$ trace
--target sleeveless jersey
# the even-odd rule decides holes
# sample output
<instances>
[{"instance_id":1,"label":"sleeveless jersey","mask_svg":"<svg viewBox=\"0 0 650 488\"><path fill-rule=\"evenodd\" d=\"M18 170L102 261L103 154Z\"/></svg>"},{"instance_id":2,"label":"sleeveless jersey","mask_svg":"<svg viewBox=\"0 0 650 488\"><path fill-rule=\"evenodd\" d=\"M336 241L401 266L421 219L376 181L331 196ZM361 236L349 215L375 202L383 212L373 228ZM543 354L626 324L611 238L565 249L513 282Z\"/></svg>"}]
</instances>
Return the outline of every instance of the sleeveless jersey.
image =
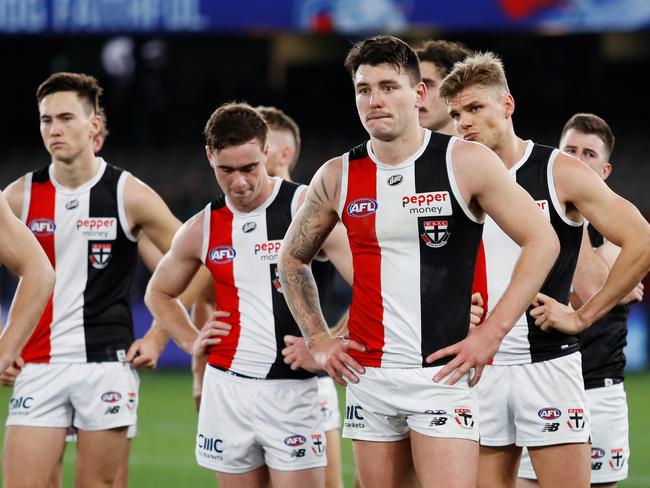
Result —
<instances>
[{"instance_id":1,"label":"sleeveless jersey","mask_svg":"<svg viewBox=\"0 0 650 488\"><path fill-rule=\"evenodd\" d=\"M548 275L540 291L562 303L567 304L581 242L582 224L571 221L564 213L557 196L553 179L553 169L558 150L529 141L524 156L508 173L533 197L540 209L549 220L559 239L561 247L560 255ZM544 332L537 326L529 313L530 307L503 340L499 350L493 359L492 364L521 364L548 360L575 352L580 348L577 337L564 334L555 330ZM489 315L506 290L520 253L520 247L505 234L491 218L487 217L482 242L484 251L477 263L475 283L484 283L484 288L480 287L474 291L481 291Z\"/></svg>"},{"instance_id":2,"label":"sleeveless jersey","mask_svg":"<svg viewBox=\"0 0 650 488\"><path fill-rule=\"evenodd\" d=\"M630 308L630 304L622 305L618 304L602 317L580 334L580 347L582 354L582 365L583 377L586 389L604 386L607 379L613 382L621 382L624 378L624 371L626 360L624 349L627 343L627 321ZM604 237L589 223L588 231L592 247L597 248L604 244Z\"/></svg>"},{"instance_id":3,"label":"sleeveless jersey","mask_svg":"<svg viewBox=\"0 0 650 488\"><path fill-rule=\"evenodd\" d=\"M214 279L216 309L231 312L229 317L221 319L232 326L231 333L209 349L208 361L212 366L248 377L272 379L294 379L307 378L315 375L304 370L293 371L284 363L281 351L284 347L283 336L288 334L301 336L301 332L289 310L282 292L277 266L281 242L297 209L299 195L306 187L282 180L276 177L272 194L266 202L252 212L242 213L233 208L223 195L205 207L202 257Z\"/></svg>"},{"instance_id":4,"label":"sleeveless jersey","mask_svg":"<svg viewBox=\"0 0 650 488\"><path fill-rule=\"evenodd\" d=\"M56 273L56 282L54 291L33 334L21 354L26 362L47 363L70 363L116 361L123 360L134 338L130 302L130 287L137 258L137 243L128 226L123 201L124 186L129 173L101 160L98 173L89 181L75 190L62 187L55 179L52 165L25 176L23 211L21 217L43 247Z\"/></svg>"},{"instance_id":5,"label":"sleeveless jersey","mask_svg":"<svg viewBox=\"0 0 650 488\"><path fill-rule=\"evenodd\" d=\"M350 351L351 355L364 366L390 368L415 368L445 364L449 357L429 366L423 360L433 352L462 340L468 334L470 311L470 297L475 260L483 226L470 212L459 191L452 168L451 153L455 138L426 130L423 144L415 154L397 166L385 165L373 154L370 142L360 145L344 155L340 202L338 212L347 232L353 257L354 272L353 293L349 324L350 338L366 346L366 352Z\"/></svg>"}]
</instances>

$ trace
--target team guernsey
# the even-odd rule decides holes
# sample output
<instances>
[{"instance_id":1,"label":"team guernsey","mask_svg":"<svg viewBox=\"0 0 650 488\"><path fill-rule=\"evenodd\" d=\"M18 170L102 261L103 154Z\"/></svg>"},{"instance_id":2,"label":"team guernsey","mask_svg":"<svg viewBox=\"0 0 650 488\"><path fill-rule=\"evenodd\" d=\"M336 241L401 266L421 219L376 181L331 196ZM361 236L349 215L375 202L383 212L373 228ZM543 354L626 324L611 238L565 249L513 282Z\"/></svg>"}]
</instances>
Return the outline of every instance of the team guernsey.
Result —
<instances>
[{"instance_id":1,"label":"team guernsey","mask_svg":"<svg viewBox=\"0 0 650 488\"><path fill-rule=\"evenodd\" d=\"M577 261L582 235L582 222L571 221L565 214L558 199L553 179L553 169L558 150L528 141L524 157L508 171L516 182L532 196L539 208L550 221L560 241L561 252L540 291L562 303L568 303L571 284ZM580 349L577 337L564 334L556 330L545 332L535 325L529 309L517 321L515 325L503 340L499 350L491 363L497 365L534 363L572 354ZM480 291L483 296L489 315L506 290L520 253L520 247L505 234L488 215L485 224L482 246L483 250L477 263L474 291Z\"/></svg>"},{"instance_id":2,"label":"team guernsey","mask_svg":"<svg viewBox=\"0 0 650 488\"><path fill-rule=\"evenodd\" d=\"M624 348L627 342L627 320L630 308L629 304L616 304L609 312L580 334L580 348L582 355L582 370L586 389L597 388L623 382L626 360L624 352ZM589 236L592 247L597 248L604 244L604 237L589 223L588 230Z\"/></svg>"},{"instance_id":3,"label":"team guernsey","mask_svg":"<svg viewBox=\"0 0 650 488\"><path fill-rule=\"evenodd\" d=\"M91 180L76 189L65 188L55 178L53 165L26 175L24 181L23 220L42 246L56 272L55 288L35 331L21 353L27 363L72 363L122 361L134 339L129 292L137 257L137 243L128 226L123 201L123 193L128 172L108 164L101 158L99 170Z\"/></svg>"},{"instance_id":4,"label":"team guernsey","mask_svg":"<svg viewBox=\"0 0 650 488\"><path fill-rule=\"evenodd\" d=\"M289 310L283 295L277 266L281 242L297 209L299 194L307 188L276 177L272 194L266 202L252 212L242 213L233 208L223 195L204 208L203 247L202 251L203 261L212 274L215 284L215 301L217 309L230 312L230 317L221 319L233 326L230 333L221 343L211 347L208 357L208 364L244 377L274 379L300 379L315 376L304 370L293 371L284 363L281 351L284 347L283 335L301 335L299 328Z\"/></svg>"},{"instance_id":5,"label":"team guernsey","mask_svg":"<svg viewBox=\"0 0 650 488\"><path fill-rule=\"evenodd\" d=\"M347 230L355 270L352 300L349 323L350 338L366 346L365 352L351 351L351 355L364 366L387 368L419 368L444 364L449 358L431 365L425 363L425 358L437 350L462 340L468 334L472 277L483 226L471 213L461 196L453 173L451 153L455 138L426 130L423 143L416 153L397 166L384 165L373 153L370 142L360 145L344 155L340 199L338 213Z\"/></svg>"}]
</instances>

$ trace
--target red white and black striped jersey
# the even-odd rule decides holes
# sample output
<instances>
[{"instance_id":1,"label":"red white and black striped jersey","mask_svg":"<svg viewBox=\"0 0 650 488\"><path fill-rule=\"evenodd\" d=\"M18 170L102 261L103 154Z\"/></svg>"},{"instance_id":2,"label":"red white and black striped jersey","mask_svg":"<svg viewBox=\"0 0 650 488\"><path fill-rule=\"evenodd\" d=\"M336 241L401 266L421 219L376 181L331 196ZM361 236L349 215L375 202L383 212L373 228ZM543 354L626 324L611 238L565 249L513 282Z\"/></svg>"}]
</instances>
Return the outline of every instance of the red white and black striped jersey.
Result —
<instances>
[{"instance_id":1,"label":"red white and black striped jersey","mask_svg":"<svg viewBox=\"0 0 650 488\"><path fill-rule=\"evenodd\" d=\"M21 354L26 362L49 363L68 363L118 361L123 360L133 339L133 331L129 293L137 257L137 243L128 226L123 201L123 194L128 172L107 164L102 159L97 174L88 182L75 189L65 188L54 178L53 165L25 175L22 219L33 233L45 251L56 273L56 282L54 291L35 330Z\"/></svg>"},{"instance_id":2,"label":"red white and black striped jersey","mask_svg":"<svg viewBox=\"0 0 650 488\"><path fill-rule=\"evenodd\" d=\"M231 313L229 317L221 319L232 326L230 333L222 342L211 347L207 358L210 365L242 375L255 378L277 379L306 378L315 375L304 370L293 371L284 363L281 351L284 347L283 337L288 334L301 336L301 332L289 310L282 292L277 267L281 242L297 209L299 194L307 188L276 177L272 194L263 204L251 212L243 213L232 207L226 197L222 196L207 206L204 211L204 221L202 259L214 278L216 309Z\"/></svg>"},{"instance_id":3,"label":"red white and black striped jersey","mask_svg":"<svg viewBox=\"0 0 650 488\"><path fill-rule=\"evenodd\" d=\"M562 303L568 303L571 284L575 270L582 236L582 222L573 222L565 214L558 199L553 178L553 169L558 150L529 141L522 159L509 170L510 176L533 197L539 208L549 220L558 236L561 247L560 255L546 279L540 291ZM535 325L529 309L518 320L502 342L499 350L493 359L492 364L521 364L548 360L576 352L579 346L577 337L564 334L556 330L545 332ZM485 222L482 245L484 250L477 263L475 291L481 291L488 316L501 298L509 283L521 250L519 246L506 235L488 215Z\"/></svg>"},{"instance_id":4,"label":"red white and black striped jersey","mask_svg":"<svg viewBox=\"0 0 650 488\"><path fill-rule=\"evenodd\" d=\"M366 352L350 351L351 355L364 366L391 368L416 368L444 364L449 358L429 366L423 361L431 353L462 340L468 333L470 314L470 297L476 257L483 225L471 213L461 195L455 179L451 157L452 146L458 139L426 130L423 143L416 153L398 165L385 165L373 154L370 142L358 146L343 156L341 195L338 212L347 230L354 266L353 295L349 321L350 338L366 346Z\"/></svg>"}]
</instances>

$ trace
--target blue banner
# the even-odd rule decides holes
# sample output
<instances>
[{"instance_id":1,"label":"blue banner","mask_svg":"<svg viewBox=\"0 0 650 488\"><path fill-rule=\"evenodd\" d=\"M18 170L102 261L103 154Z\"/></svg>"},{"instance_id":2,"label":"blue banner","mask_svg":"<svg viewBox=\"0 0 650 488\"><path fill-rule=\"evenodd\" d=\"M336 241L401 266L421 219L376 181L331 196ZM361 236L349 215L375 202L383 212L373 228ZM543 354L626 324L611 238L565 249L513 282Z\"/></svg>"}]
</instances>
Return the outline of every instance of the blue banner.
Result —
<instances>
[{"instance_id":1,"label":"blue banner","mask_svg":"<svg viewBox=\"0 0 650 488\"><path fill-rule=\"evenodd\" d=\"M0 34L101 34L124 33L177 33L281 31L358 34L389 32L398 33L411 28L434 28L444 30L540 30L563 32L580 31L625 31L643 29L650 25L650 1L644 0L245 0L235 1L213 0L0 0Z\"/></svg>"}]
</instances>

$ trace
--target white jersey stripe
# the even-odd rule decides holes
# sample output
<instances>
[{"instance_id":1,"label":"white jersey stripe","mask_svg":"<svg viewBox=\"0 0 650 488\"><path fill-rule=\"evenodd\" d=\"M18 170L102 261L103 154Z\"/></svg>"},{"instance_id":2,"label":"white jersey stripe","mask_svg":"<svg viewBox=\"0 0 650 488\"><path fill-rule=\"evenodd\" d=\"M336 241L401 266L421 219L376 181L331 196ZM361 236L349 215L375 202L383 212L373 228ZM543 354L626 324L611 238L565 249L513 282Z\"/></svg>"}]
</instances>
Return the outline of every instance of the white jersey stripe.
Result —
<instances>
[{"instance_id":1,"label":"white jersey stripe","mask_svg":"<svg viewBox=\"0 0 650 488\"><path fill-rule=\"evenodd\" d=\"M78 194L57 191L55 202L55 221L57 225L55 235L55 255L57 275L53 297L53 324L57 325L51 329L51 363L62 362L67 363L87 361L84 327L84 292L87 281L88 253L88 240L80 238L76 223L80 219L87 219L89 214L90 191L84 191ZM77 200L73 209L66 208L66 203Z\"/></svg>"},{"instance_id":2,"label":"white jersey stripe","mask_svg":"<svg viewBox=\"0 0 650 488\"><path fill-rule=\"evenodd\" d=\"M547 174L549 185L549 191L552 203L557 213L563 221L565 223L573 227L578 227L583 225L583 221L577 222L573 221L567 216L560 203L558 198L553 175L553 170L556 158L560 151L556 148L552 154L547 169Z\"/></svg>"},{"instance_id":3,"label":"white jersey stripe","mask_svg":"<svg viewBox=\"0 0 650 488\"><path fill-rule=\"evenodd\" d=\"M459 140L455 137L452 137L449 142L446 154L446 165L449 178L449 182L453 193L456 200L463 211L468 218L475 223L481 224L485 221L478 219L470 210L467 204L463 198L455 178L455 174L452 161L452 149L456 140Z\"/></svg>"},{"instance_id":4,"label":"white jersey stripe","mask_svg":"<svg viewBox=\"0 0 650 488\"><path fill-rule=\"evenodd\" d=\"M118 181L117 188L117 201L118 217L123 231L127 238L133 242L137 242L138 238L133 235L129 226L125 208L124 203L124 190L127 179L130 175L127 171L123 171L120 176Z\"/></svg>"}]
</instances>

